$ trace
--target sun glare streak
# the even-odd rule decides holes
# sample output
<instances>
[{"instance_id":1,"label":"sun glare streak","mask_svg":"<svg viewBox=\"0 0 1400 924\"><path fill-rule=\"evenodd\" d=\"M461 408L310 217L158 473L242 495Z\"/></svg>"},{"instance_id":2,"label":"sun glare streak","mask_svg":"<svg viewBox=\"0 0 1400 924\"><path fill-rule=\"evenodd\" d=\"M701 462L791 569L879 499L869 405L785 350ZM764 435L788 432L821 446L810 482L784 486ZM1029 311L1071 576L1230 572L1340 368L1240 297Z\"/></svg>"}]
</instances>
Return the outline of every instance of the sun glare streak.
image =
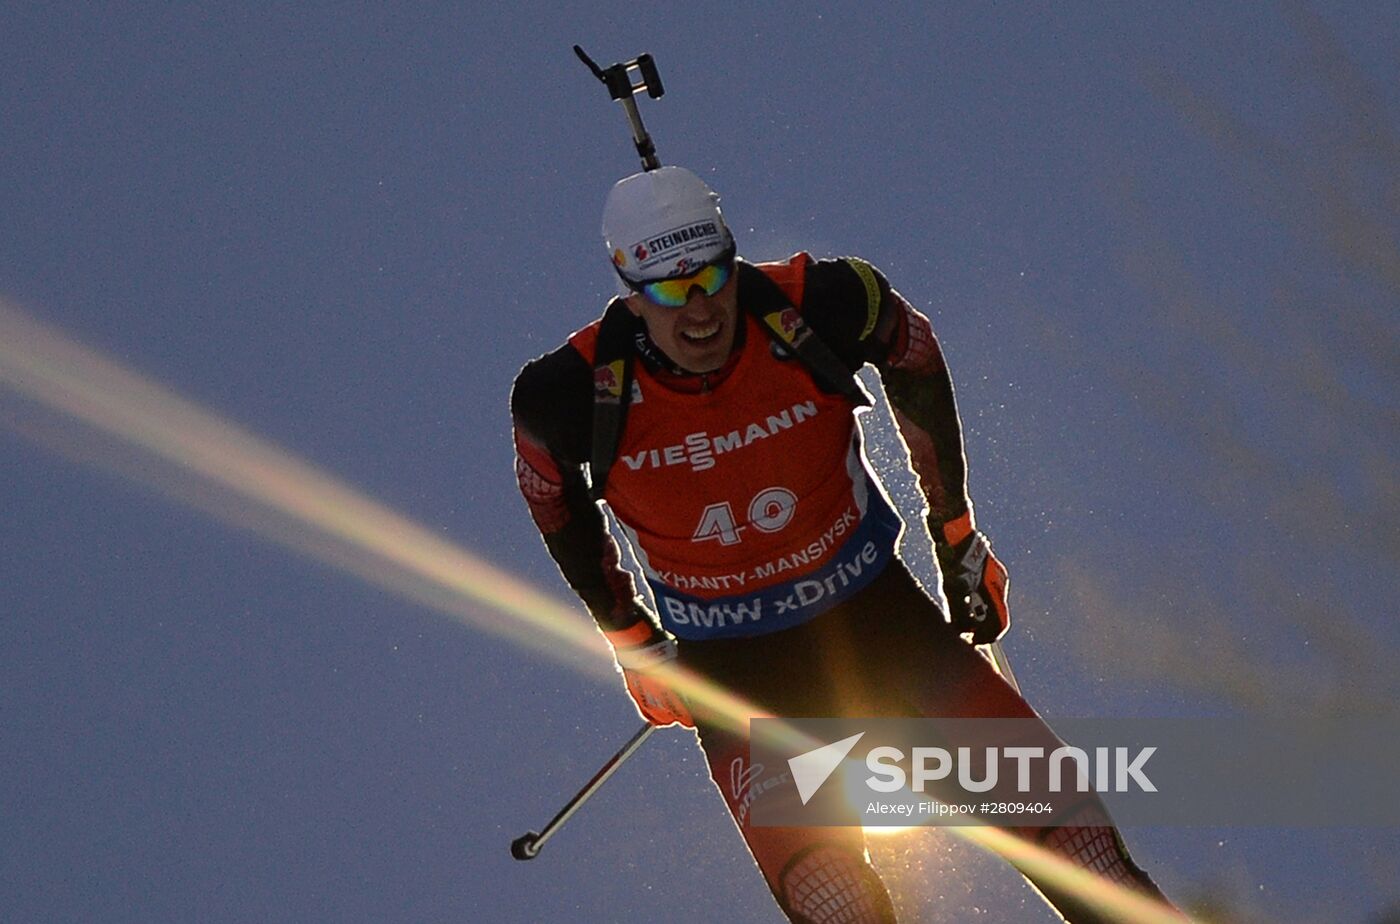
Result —
<instances>
[{"instance_id":1,"label":"sun glare streak","mask_svg":"<svg viewBox=\"0 0 1400 924\"><path fill-rule=\"evenodd\" d=\"M605 648L595 628L579 612L368 497L321 470L106 357L0 300L0 384L52 411L175 469L163 477L170 494L236 525L253 528L291 548L424 603L473 628L500 635L566 662L571 668L605 670L606 660L598 656L585 661L566 657L580 650L601 655ZM997 829L965 827L952 831L1028 869L1033 869L1133 923L1181 922L1151 903ZM745 701L698 676L672 668L667 678L695 703L737 727L760 712ZM773 734L780 744L803 750L822 745L788 726ZM161 484L162 478L110 461L107 466L125 475ZM104 464L100 453L84 450L83 457Z\"/></svg>"},{"instance_id":2,"label":"sun glare streak","mask_svg":"<svg viewBox=\"0 0 1400 924\"><path fill-rule=\"evenodd\" d=\"M964 827L953 829L961 836L1046 881L1051 881L1095 905L1100 910L1111 913L1123 921L1135 924L1182 924L1190 920L1147 897L1115 885L1075 865L1048 851L1033 845L1001 829L992 827Z\"/></svg>"},{"instance_id":3,"label":"sun glare streak","mask_svg":"<svg viewBox=\"0 0 1400 924\"><path fill-rule=\"evenodd\" d=\"M373 500L338 479L89 348L0 300L0 384L82 425L164 463L172 471L142 478L196 507L439 610L476 629L503 636L583 670L606 672L605 646L592 623L579 612ZM676 673L676 685L722 717L747 716L755 712L744 701L695 675ZM133 478L133 468L87 447L81 455ZM595 656L582 660L568 657L579 650Z\"/></svg>"},{"instance_id":4,"label":"sun glare streak","mask_svg":"<svg viewBox=\"0 0 1400 924\"><path fill-rule=\"evenodd\" d=\"M6 304L0 302L0 381L33 399L109 435L115 436L242 496L276 510L351 545L371 550L387 561L490 607L507 612L522 623L567 642L596 647L596 641L573 611L508 574L475 557L273 445L205 411L167 389L66 338Z\"/></svg>"}]
</instances>

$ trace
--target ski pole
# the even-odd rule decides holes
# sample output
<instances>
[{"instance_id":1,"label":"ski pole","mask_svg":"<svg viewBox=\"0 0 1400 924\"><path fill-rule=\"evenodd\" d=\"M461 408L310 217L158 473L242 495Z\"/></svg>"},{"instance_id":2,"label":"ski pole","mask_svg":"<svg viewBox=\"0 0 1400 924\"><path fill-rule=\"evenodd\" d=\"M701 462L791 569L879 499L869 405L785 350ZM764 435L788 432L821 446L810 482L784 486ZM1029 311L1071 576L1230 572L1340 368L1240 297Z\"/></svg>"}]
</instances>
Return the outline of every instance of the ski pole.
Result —
<instances>
[{"instance_id":1,"label":"ski pole","mask_svg":"<svg viewBox=\"0 0 1400 924\"><path fill-rule=\"evenodd\" d=\"M984 654L1003 678L1020 694L1021 689L1012 669L1008 658L1005 654L999 641L994 641L980 647ZM969 572L980 573L989 554L989 547L984 543L977 542L972 545L963 562ZM991 605L978 590L972 589L968 596L969 611L979 623L993 615Z\"/></svg>"},{"instance_id":2,"label":"ski pole","mask_svg":"<svg viewBox=\"0 0 1400 924\"><path fill-rule=\"evenodd\" d=\"M999 641L995 641L983 646L986 650L993 665L997 671L1010 685L1019 694L1021 689L1012 669L1008 658L1004 652Z\"/></svg>"},{"instance_id":3,"label":"ski pole","mask_svg":"<svg viewBox=\"0 0 1400 924\"><path fill-rule=\"evenodd\" d=\"M636 752L657 727L646 722L617 753L602 766L592 778L543 828L540 832L530 831L515 839L511 845L511 854L515 859L523 861L532 859L538 855L544 844L607 780L632 754Z\"/></svg>"}]
</instances>

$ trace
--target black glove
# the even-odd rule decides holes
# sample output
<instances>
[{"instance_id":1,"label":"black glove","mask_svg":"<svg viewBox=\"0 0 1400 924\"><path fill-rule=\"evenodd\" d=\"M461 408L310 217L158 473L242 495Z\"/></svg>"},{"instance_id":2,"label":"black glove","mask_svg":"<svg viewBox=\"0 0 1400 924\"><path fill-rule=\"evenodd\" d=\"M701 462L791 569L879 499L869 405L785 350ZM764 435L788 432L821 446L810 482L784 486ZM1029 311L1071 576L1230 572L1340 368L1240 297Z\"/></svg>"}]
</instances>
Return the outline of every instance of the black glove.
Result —
<instances>
[{"instance_id":1,"label":"black glove","mask_svg":"<svg viewBox=\"0 0 1400 924\"><path fill-rule=\"evenodd\" d=\"M1008 578L1006 569L993 553L986 536L972 528L970 513L934 527L935 547L941 571L943 592L948 603L950 622L959 634L971 633L973 644L979 645L997 641L1009 629Z\"/></svg>"}]
</instances>

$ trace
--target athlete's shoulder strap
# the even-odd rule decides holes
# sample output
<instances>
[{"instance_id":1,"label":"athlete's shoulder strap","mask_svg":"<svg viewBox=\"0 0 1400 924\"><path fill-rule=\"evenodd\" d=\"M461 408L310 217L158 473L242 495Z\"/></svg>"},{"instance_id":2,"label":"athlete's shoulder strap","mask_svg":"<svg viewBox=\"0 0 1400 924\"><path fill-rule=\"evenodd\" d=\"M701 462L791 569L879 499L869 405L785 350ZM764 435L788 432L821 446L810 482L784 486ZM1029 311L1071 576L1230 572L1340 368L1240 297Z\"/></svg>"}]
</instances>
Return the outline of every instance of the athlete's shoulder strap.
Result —
<instances>
[{"instance_id":1,"label":"athlete's shoulder strap","mask_svg":"<svg viewBox=\"0 0 1400 924\"><path fill-rule=\"evenodd\" d=\"M871 399L852 372L806 322L780 285L761 268L741 261L739 265L740 283L744 293L743 306L756 320L779 350L800 361L824 391L843 395L858 406L871 407Z\"/></svg>"},{"instance_id":2,"label":"athlete's shoulder strap","mask_svg":"<svg viewBox=\"0 0 1400 924\"><path fill-rule=\"evenodd\" d=\"M595 501L601 499L620 442L631 397L637 321L621 299L614 299L605 311L597 335L594 356L594 386L592 448L590 464L590 494ZM757 266L739 260L738 269L743 305L779 350L801 362L822 390L846 397L857 406L868 407L873 402L852 371L809 326L778 283Z\"/></svg>"},{"instance_id":3,"label":"athlete's shoulder strap","mask_svg":"<svg viewBox=\"0 0 1400 924\"><path fill-rule=\"evenodd\" d=\"M609 304L601 320L594 351L592 451L590 462L590 494L595 501L601 499L609 471L615 459L624 426L632 389L633 363L636 350L634 342L637 321L621 299L614 298Z\"/></svg>"}]
</instances>

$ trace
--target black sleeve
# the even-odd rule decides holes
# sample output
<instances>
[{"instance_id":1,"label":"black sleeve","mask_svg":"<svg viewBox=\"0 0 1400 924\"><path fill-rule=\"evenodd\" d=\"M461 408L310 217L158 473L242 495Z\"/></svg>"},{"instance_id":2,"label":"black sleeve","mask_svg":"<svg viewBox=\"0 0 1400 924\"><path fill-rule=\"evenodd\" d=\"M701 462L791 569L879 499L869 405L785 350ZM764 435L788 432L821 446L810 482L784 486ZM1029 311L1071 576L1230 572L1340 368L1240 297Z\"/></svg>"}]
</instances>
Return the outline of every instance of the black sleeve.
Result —
<instances>
[{"instance_id":1,"label":"black sleeve","mask_svg":"<svg viewBox=\"0 0 1400 924\"><path fill-rule=\"evenodd\" d=\"M589 497L583 462L591 455L592 371L585 358L568 345L527 364L516 378L511 398L518 484L547 548L564 577L605 632L628 628L637 621L636 588L631 574L621 566L619 549L608 531L602 508Z\"/></svg>"},{"instance_id":2,"label":"black sleeve","mask_svg":"<svg viewBox=\"0 0 1400 924\"><path fill-rule=\"evenodd\" d=\"M802 312L805 321L855 371L868 362L877 368L928 505L935 542L943 540L941 525L970 511L962 433L951 377L928 318L907 302L877 269L856 257L811 262L806 271Z\"/></svg>"},{"instance_id":3,"label":"black sleeve","mask_svg":"<svg viewBox=\"0 0 1400 924\"><path fill-rule=\"evenodd\" d=\"M889 312L890 286L881 273L872 266L854 257L813 261L806 266L801 312L804 320L854 373L866 363L880 364L886 348L878 336L879 324Z\"/></svg>"},{"instance_id":4,"label":"black sleeve","mask_svg":"<svg viewBox=\"0 0 1400 924\"><path fill-rule=\"evenodd\" d=\"M584 357L568 343L551 352L527 363L516 376L511 395L511 414L518 431L522 427L536 436L555 459L570 466L581 466L590 456L592 392L592 371Z\"/></svg>"}]
</instances>

